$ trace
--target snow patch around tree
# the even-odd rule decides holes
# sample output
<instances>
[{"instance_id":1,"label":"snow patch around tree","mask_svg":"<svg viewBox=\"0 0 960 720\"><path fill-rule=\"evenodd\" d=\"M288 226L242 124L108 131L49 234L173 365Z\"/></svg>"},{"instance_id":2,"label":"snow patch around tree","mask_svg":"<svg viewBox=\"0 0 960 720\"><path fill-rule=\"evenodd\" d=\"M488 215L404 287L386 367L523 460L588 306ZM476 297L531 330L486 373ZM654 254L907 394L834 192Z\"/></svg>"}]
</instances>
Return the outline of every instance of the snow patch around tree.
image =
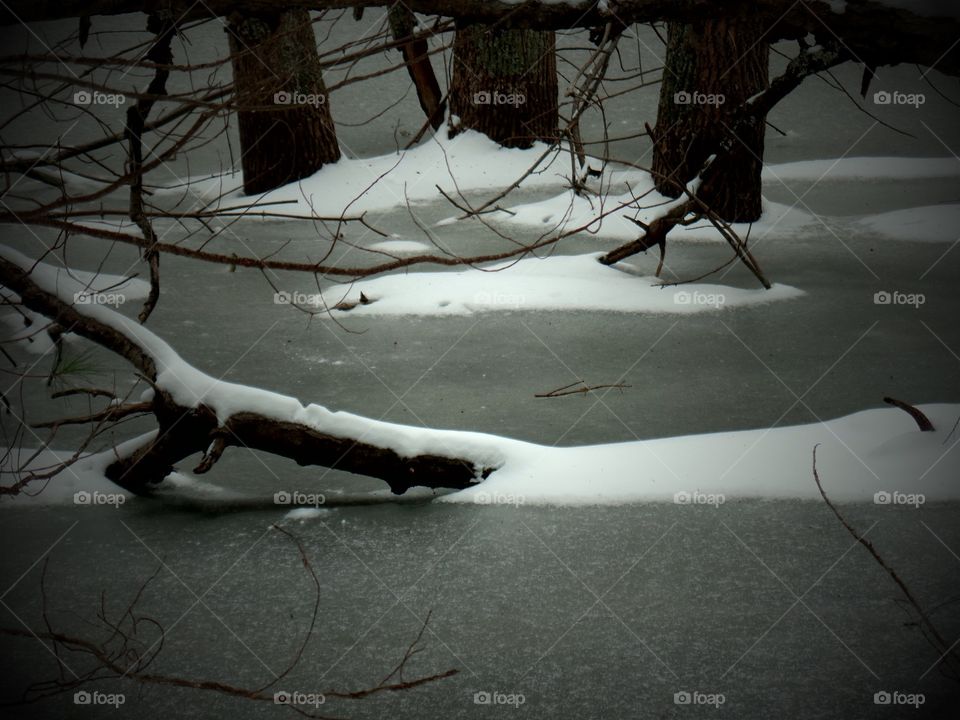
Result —
<instances>
[{"instance_id":1,"label":"snow patch around tree","mask_svg":"<svg viewBox=\"0 0 960 720\"><path fill-rule=\"evenodd\" d=\"M198 179L184 186L155 189L156 195L174 199L181 197L192 204L198 198L215 201L214 206L224 209L252 204L259 210L303 217L327 217L354 216L362 213L433 201L437 198L437 186L456 199L458 193L501 189L534 168L520 187L529 188L564 185L569 164L567 155L542 143L536 143L529 149L504 148L477 131L463 131L451 139L444 128L416 147L395 153L367 158L344 158L325 166L312 176L256 196L243 196L239 180L233 177L210 177ZM545 153L546 157L538 163L538 158Z\"/></svg>"}]
</instances>

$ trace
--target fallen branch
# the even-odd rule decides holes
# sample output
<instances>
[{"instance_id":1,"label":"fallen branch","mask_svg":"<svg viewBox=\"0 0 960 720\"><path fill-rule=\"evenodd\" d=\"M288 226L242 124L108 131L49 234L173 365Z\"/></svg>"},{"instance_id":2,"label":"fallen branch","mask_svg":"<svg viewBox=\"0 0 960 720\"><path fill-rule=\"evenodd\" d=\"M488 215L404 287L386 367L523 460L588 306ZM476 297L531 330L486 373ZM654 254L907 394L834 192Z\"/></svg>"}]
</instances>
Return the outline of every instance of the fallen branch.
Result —
<instances>
[{"instance_id":1,"label":"fallen branch","mask_svg":"<svg viewBox=\"0 0 960 720\"><path fill-rule=\"evenodd\" d=\"M817 444L813 449L813 476L819 491L827 505L843 526L857 542L864 546L874 559L892 579L920 617L922 627L928 634L927 636L940 656L936 664L948 660L952 661L948 668L960 680L960 659L954 649L955 645L951 645L944 639L918 601L905 583L896 572L880 555L872 543L864 538L844 517L825 494L817 468Z\"/></svg>"},{"instance_id":2,"label":"fallen branch","mask_svg":"<svg viewBox=\"0 0 960 720\"><path fill-rule=\"evenodd\" d=\"M306 406L291 397L269 392L272 412L263 410L263 396L246 407L233 405L228 413L218 415L212 393L219 386L222 397L250 391L245 387L211 379L203 391L185 391L174 379L169 387L160 383L160 370L185 363L160 337L105 306L90 307L74 304L68 284L13 250L1 249L0 254L0 283L20 295L23 306L56 321L65 331L83 337L126 359L154 390L154 397L144 406L134 404L112 407L77 421L113 420L112 413L152 412L157 421L157 432L144 436L139 445L117 453L104 474L122 488L136 494L151 494L180 461L200 452L204 456L196 470L206 473L228 445L259 450L292 459L301 465L319 465L385 480L395 495L414 487L465 489L480 482L496 468L490 464L473 459L460 448L448 447L447 433L423 429L415 451L408 451L410 429L332 412L317 405ZM181 399L192 392L196 395L195 405ZM192 376L199 371L181 371L179 375ZM376 430L376 440L367 439L371 430Z\"/></svg>"},{"instance_id":3,"label":"fallen branch","mask_svg":"<svg viewBox=\"0 0 960 720\"><path fill-rule=\"evenodd\" d=\"M279 525L271 526L296 545L302 565L312 581L314 599L310 621L302 640L285 669L260 687L244 687L221 681L149 672L149 668L164 650L166 630L156 619L142 613L139 604L150 585L160 573L162 564L142 583L121 614L114 618L107 616L106 595L102 594L96 617L99 628L110 632L106 640L67 634L54 629L47 608L46 578L50 558L43 559L40 584L40 606L44 629L0 627L0 636L37 639L52 646L51 652L62 667L61 654L69 651L73 657L85 657L92 664L69 677L61 672L57 678L33 682L24 691L20 700L3 704L10 705L30 704L101 681L121 679L145 685L188 688L209 691L232 697L275 704L279 693L270 690L301 664L307 645L314 635L320 607L321 587L318 576L300 539ZM430 620L429 612L412 643L390 673L374 686L355 691L330 690L320 695L322 704L330 699L357 700L380 693L404 691L456 675L458 670L452 669L407 680L403 680L403 673L412 657L420 651L422 639ZM303 716L319 720L332 716L304 710L289 704L289 709Z\"/></svg>"},{"instance_id":4,"label":"fallen branch","mask_svg":"<svg viewBox=\"0 0 960 720\"><path fill-rule=\"evenodd\" d=\"M585 394L596 390L610 388L616 388L621 390L632 386L621 383L609 384L601 384L588 387L584 381L578 379L578 381L545 393L538 393L533 396L537 398L553 398L566 396L576 394ZM582 385L585 387L570 389L577 385Z\"/></svg>"}]
</instances>

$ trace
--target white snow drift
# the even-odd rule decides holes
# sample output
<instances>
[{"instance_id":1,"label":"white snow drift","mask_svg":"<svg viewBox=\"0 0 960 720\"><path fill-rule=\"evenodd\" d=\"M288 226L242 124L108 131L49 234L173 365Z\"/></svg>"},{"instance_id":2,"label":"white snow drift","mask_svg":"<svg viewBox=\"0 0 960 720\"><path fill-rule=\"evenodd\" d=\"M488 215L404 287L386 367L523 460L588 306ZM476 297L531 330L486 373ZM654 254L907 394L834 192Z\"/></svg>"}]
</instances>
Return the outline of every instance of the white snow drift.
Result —
<instances>
[{"instance_id":1,"label":"white snow drift","mask_svg":"<svg viewBox=\"0 0 960 720\"><path fill-rule=\"evenodd\" d=\"M311 305L323 308L350 308L331 311L337 316L403 315L435 316L464 315L488 311L533 310L579 310L636 313L691 314L797 298L803 295L803 291L787 285L775 285L769 291L762 288L742 289L724 285L702 283L663 287L659 278L640 275L640 270L626 261L607 267L597 261L599 253L573 256L556 256L509 261L484 268L452 272L414 272L388 275L335 286L309 299ZM369 303L360 305L361 292Z\"/></svg>"}]
</instances>

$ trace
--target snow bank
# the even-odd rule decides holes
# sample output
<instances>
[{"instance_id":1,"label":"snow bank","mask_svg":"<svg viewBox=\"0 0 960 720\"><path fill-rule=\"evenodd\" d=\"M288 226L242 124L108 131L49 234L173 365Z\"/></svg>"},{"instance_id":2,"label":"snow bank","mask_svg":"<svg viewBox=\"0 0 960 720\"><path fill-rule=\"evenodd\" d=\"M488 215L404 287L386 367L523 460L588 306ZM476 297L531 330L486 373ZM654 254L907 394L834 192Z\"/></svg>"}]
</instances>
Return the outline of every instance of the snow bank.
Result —
<instances>
[{"instance_id":1,"label":"snow bank","mask_svg":"<svg viewBox=\"0 0 960 720\"><path fill-rule=\"evenodd\" d=\"M662 288L659 278L640 275L641 271L624 261L614 266L605 266L596 261L600 254L530 258L502 263L485 268L453 272L414 272L388 275L335 286L310 300L317 307L348 307L352 309L331 311L337 316L409 315L430 316L468 315L477 312L521 310L580 310L637 313L693 314L795 298L804 295L803 291L786 285L775 285L771 290L734 288L730 286L702 283ZM371 303L359 304L361 291Z\"/></svg>"},{"instance_id":2,"label":"snow bank","mask_svg":"<svg viewBox=\"0 0 960 720\"><path fill-rule=\"evenodd\" d=\"M134 497L106 478L104 474L106 468L115 456L112 451L83 456L50 480L37 480L28 485L25 492L15 496L0 495L0 507L31 505L110 505L118 507ZM0 448L0 477L3 485L9 486L21 479L14 471L42 473L68 460L73 456L73 452L47 449L41 451L31 460L36 450L21 448ZM117 445L117 453L123 454L155 434L151 433ZM171 478L172 485L177 478Z\"/></svg>"},{"instance_id":3,"label":"snow bank","mask_svg":"<svg viewBox=\"0 0 960 720\"><path fill-rule=\"evenodd\" d=\"M923 501L960 499L960 434L949 432L960 415L960 404L921 405L938 431L922 433L907 414L896 408L872 409L827 422L780 428L718 433L624 443L571 448L509 446L507 461L480 486L442 497L437 501L491 504L551 504L555 505L614 504L644 501L664 501L697 504L736 498L820 499L812 474L812 449L818 442L818 470L828 497L838 501L877 501L882 504L899 504L905 496L923 494Z\"/></svg>"}]
</instances>

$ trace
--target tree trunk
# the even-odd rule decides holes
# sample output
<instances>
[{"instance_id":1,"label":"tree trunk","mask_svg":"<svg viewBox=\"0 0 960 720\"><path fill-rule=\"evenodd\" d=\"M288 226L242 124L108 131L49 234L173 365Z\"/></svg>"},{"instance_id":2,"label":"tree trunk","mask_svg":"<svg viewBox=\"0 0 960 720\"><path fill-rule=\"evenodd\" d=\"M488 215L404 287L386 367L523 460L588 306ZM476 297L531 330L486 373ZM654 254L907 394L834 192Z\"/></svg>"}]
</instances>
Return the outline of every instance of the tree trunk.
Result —
<instances>
[{"instance_id":1,"label":"tree trunk","mask_svg":"<svg viewBox=\"0 0 960 720\"><path fill-rule=\"evenodd\" d=\"M338 161L340 154L308 10L282 11L272 15L232 16L228 31L238 110L237 114L245 194L260 193L311 175L325 164Z\"/></svg>"},{"instance_id":2,"label":"tree trunk","mask_svg":"<svg viewBox=\"0 0 960 720\"><path fill-rule=\"evenodd\" d=\"M421 108L433 129L438 130L443 123L445 108L439 83L434 72L429 55L429 47L426 39L410 39L399 48L416 91ZM390 7L388 17L393 38L398 41L413 37L416 26L416 16L401 1Z\"/></svg>"},{"instance_id":3,"label":"tree trunk","mask_svg":"<svg viewBox=\"0 0 960 720\"><path fill-rule=\"evenodd\" d=\"M451 134L466 129L479 130L504 147L529 148L537 140L554 141L558 134L558 94L554 32L519 29L499 29L484 25L471 25L458 28L455 35L453 55L453 71L450 90Z\"/></svg>"},{"instance_id":4,"label":"tree trunk","mask_svg":"<svg viewBox=\"0 0 960 720\"><path fill-rule=\"evenodd\" d=\"M769 86L769 47L763 36L764 27L752 20L716 19L690 24L669 23L668 44L658 109L653 168L655 184L659 192L670 197L679 197L683 186L699 174L707 160L732 133L730 114L741 103ZM713 184L709 197L700 197L727 222L757 221L761 214L761 177L765 124L764 115L738 130L732 152L722 158L723 167L716 168L727 178L725 182Z\"/></svg>"}]
</instances>

